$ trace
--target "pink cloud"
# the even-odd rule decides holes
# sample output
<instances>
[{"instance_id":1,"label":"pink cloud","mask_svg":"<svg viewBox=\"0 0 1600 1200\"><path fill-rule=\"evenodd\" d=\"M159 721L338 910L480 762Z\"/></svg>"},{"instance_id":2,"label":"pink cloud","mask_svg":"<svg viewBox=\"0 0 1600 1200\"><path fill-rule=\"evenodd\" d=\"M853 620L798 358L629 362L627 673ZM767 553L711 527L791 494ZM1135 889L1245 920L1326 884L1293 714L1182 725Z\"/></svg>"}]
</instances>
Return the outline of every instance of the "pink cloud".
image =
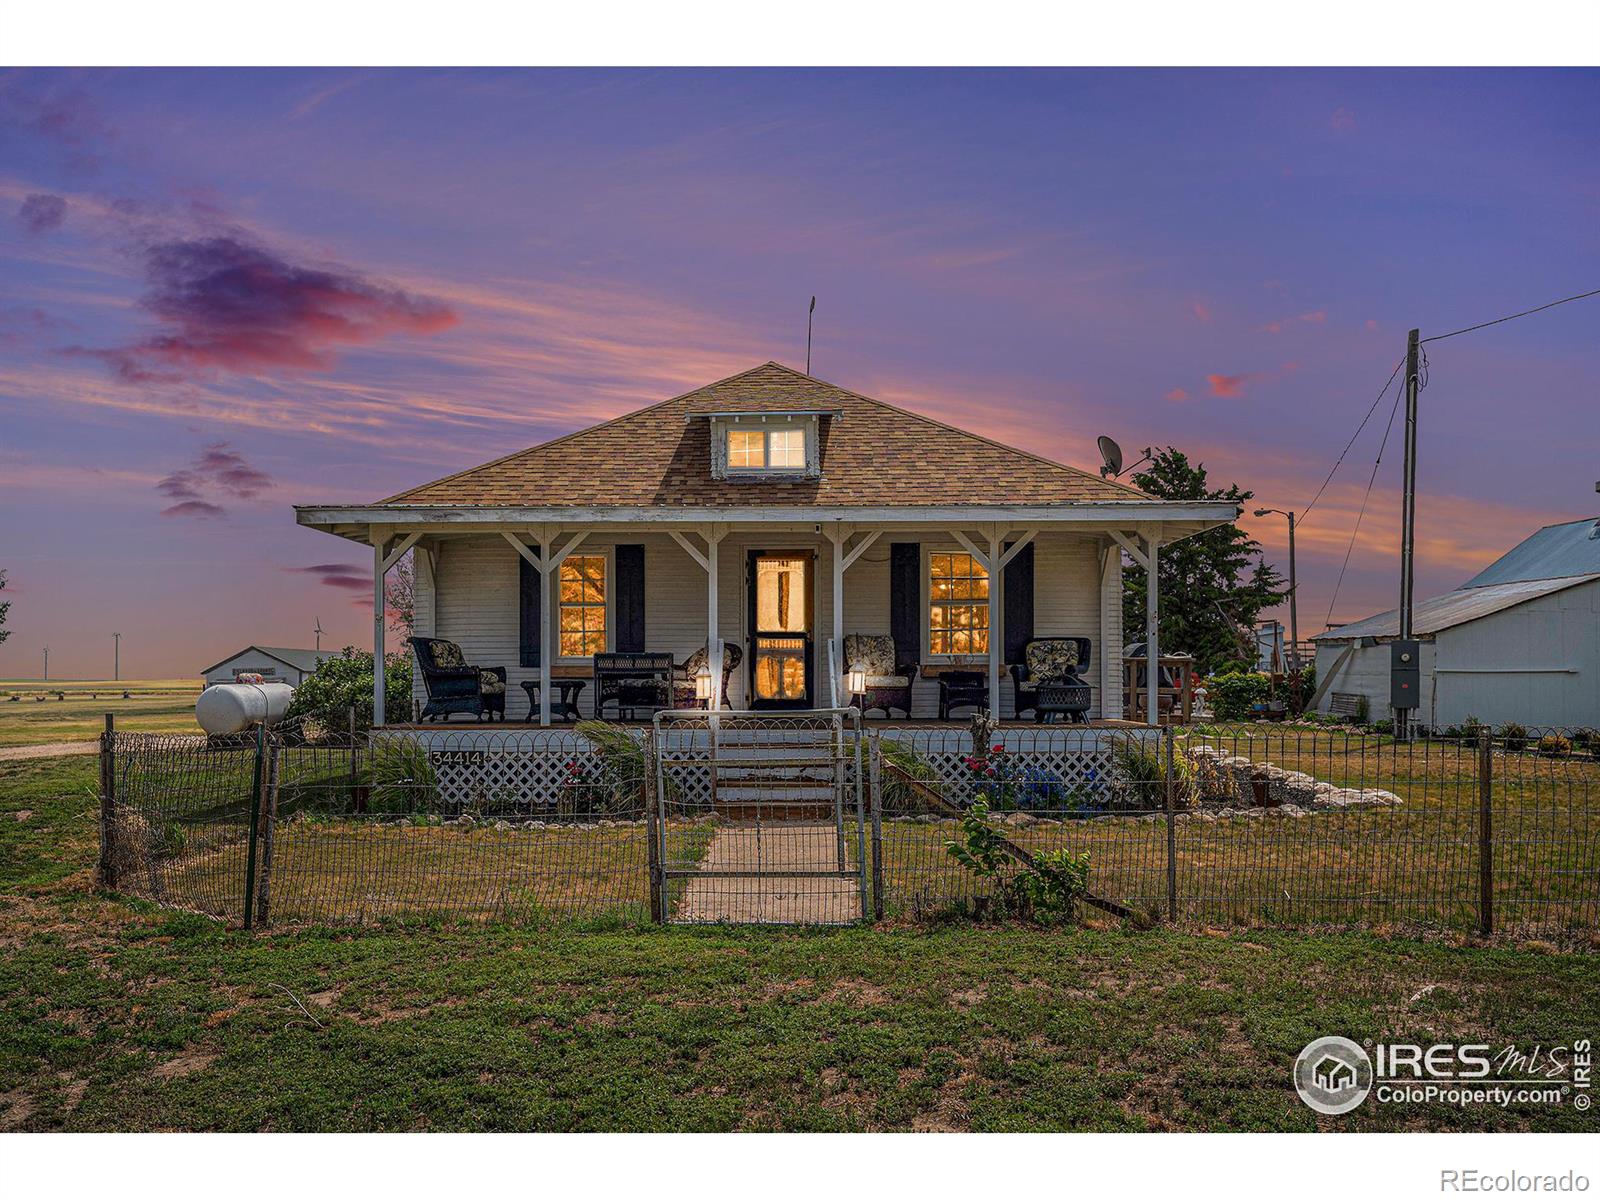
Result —
<instances>
[{"instance_id":1,"label":"pink cloud","mask_svg":"<svg viewBox=\"0 0 1600 1200\"><path fill-rule=\"evenodd\" d=\"M220 518L225 515L225 510L220 505L197 499L189 499L161 510L161 515L165 517L192 517L206 519Z\"/></svg>"},{"instance_id":2,"label":"pink cloud","mask_svg":"<svg viewBox=\"0 0 1600 1200\"><path fill-rule=\"evenodd\" d=\"M373 588L373 579L371 575L362 573L359 568L340 563L323 563L303 567L285 568L292 572L312 575L325 585L340 590L352 592L370 592Z\"/></svg>"},{"instance_id":3,"label":"pink cloud","mask_svg":"<svg viewBox=\"0 0 1600 1200\"><path fill-rule=\"evenodd\" d=\"M1209 323L1212 318L1212 313L1208 305L1201 301L1190 301L1189 309L1194 318L1201 323Z\"/></svg>"},{"instance_id":4,"label":"pink cloud","mask_svg":"<svg viewBox=\"0 0 1600 1200\"><path fill-rule=\"evenodd\" d=\"M1243 396L1246 385L1257 377L1253 372L1235 375L1219 374L1208 374L1206 378L1212 395L1224 398L1237 398Z\"/></svg>"},{"instance_id":5,"label":"pink cloud","mask_svg":"<svg viewBox=\"0 0 1600 1200\"><path fill-rule=\"evenodd\" d=\"M1318 309L1291 317L1278 319L1260 327L1260 331L1272 334L1277 334L1282 332L1284 328L1290 325L1299 323L1324 325L1327 318L1327 311Z\"/></svg>"},{"instance_id":6,"label":"pink cloud","mask_svg":"<svg viewBox=\"0 0 1600 1200\"><path fill-rule=\"evenodd\" d=\"M159 321L163 331L125 347L68 351L101 359L125 382L179 381L219 371L256 375L275 368L306 371L332 368L339 348L370 343L394 334L439 332L457 323L457 312L438 301L372 282L356 274L295 264L251 242L227 236L173 241L152 246L145 252L148 289L142 303Z\"/></svg>"},{"instance_id":7,"label":"pink cloud","mask_svg":"<svg viewBox=\"0 0 1600 1200\"><path fill-rule=\"evenodd\" d=\"M1188 391L1182 387L1175 387L1164 394L1164 399L1173 402L1181 402L1186 400L1190 397Z\"/></svg>"}]
</instances>

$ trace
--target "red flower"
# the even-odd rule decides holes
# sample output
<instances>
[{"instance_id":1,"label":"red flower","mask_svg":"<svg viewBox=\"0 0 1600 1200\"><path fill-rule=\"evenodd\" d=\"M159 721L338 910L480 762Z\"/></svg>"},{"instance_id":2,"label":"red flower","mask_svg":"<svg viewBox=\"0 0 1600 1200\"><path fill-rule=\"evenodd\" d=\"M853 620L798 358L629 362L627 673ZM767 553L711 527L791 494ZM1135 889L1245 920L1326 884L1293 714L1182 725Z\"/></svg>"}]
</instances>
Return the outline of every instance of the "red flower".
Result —
<instances>
[{"instance_id":1,"label":"red flower","mask_svg":"<svg viewBox=\"0 0 1600 1200\"><path fill-rule=\"evenodd\" d=\"M995 744L992 748L991 753L1004 753L1005 748L1003 744Z\"/></svg>"}]
</instances>

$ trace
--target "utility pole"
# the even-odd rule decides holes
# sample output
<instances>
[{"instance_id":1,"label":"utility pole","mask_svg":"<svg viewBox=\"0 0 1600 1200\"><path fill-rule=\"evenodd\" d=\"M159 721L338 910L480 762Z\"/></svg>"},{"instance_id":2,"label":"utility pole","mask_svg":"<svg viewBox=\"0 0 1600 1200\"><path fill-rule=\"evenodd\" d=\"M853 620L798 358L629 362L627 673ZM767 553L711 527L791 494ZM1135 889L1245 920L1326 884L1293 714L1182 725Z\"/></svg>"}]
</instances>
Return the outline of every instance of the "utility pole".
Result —
<instances>
[{"instance_id":1,"label":"utility pole","mask_svg":"<svg viewBox=\"0 0 1600 1200\"><path fill-rule=\"evenodd\" d=\"M1401 564L1401 591L1399 615L1399 642L1410 644L1413 638L1413 603L1414 581L1416 466L1418 409L1420 331L1413 328L1408 335L1404 380L1406 409L1405 424ZM1410 711L1417 705L1418 697L1413 689L1407 706L1395 705L1393 712L1395 736L1401 741L1407 737ZM1409 667L1416 669L1416 651L1412 648ZM1391 694L1392 701L1402 697ZM1392 683L1392 692L1398 690Z\"/></svg>"},{"instance_id":2,"label":"utility pole","mask_svg":"<svg viewBox=\"0 0 1600 1200\"><path fill-rule=\"evenodd\" d=\"M43 648L43 656L44 660L43 671L43 681L48 682L49 678L49 669L48 665L49 657L49 648L46 644Z\"/></svg>"},{"instance_id":3,"label":"utility pole","mask_svg":"<svg viewBox=\"0 0 1600 1200\"><path fill-rule=\"evenodd\" d=\"M114 641L114 681L120 681L120 639L121 635L118 631L112 634Z\"/></svg>"},{"instance_id":4,"label":"utility pole","mask_svg":"<svg viewBox=\"0 0 1600 1200\"><path fill-rule=\"evenodd\" d=\"M813 317L816 306L816 297L812 295L808 311L807 343L806 352L806 374L810 375L811 365L812 333Z\"/></svg>"},{"instance_id":5,"label":"utility pole","mask_svg":"<svg viewBox=\"0 0 1600 1200\"><path fill-rule=\"evenodd\" d=\"M1299 647L1297 609L1297 589L1295 532L1296 514L1291 511L1263 508L1254 511L1256 516L1261 517L1271 514L1284 515L1287 519L1288 529L1289 579L1290 641L1290 668L1298 672L1301 666Z\"/></svg>"}]
</instances>

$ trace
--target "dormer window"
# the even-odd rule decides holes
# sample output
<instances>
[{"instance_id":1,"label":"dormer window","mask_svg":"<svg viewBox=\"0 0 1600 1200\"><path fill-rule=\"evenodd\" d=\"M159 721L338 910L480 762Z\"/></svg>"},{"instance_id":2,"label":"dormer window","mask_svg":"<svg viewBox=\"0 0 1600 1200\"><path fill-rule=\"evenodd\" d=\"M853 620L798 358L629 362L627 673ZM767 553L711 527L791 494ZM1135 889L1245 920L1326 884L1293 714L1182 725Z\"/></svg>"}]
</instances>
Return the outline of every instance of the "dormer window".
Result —
<instances>
[{"instance_id":1,"label":"dormer window","mask_svg":"<svg viewBox=\"0 0 1600 1200\"><path fill-rule=\"evenodd\" d=\"M835 415L815 412L749 413L708 413L711 434L712 474L718 479L817 478L821 473L819 425L821 417Z\"/></svg>"},{"instance_id":2,"label":"dormer window","mask_svg":"<svg viewBox=\"0 0 1600 1200\"><path fill-rule=\"evenodd\" d=\"M727 430L727 463L730 471L761 470L784 471L803 471L806 465L805 430L794 428L769 428L762 430L733 429Z\"/></svg>"}]
</instances>

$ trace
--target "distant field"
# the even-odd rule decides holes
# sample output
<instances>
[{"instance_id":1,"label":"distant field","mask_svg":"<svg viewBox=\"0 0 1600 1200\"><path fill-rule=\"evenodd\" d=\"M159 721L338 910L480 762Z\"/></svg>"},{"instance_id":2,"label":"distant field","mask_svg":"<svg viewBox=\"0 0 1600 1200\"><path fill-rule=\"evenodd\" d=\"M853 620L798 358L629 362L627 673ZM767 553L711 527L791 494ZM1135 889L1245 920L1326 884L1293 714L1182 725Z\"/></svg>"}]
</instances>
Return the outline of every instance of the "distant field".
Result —
<instances>
[{"instance_id":1,"label":"distant field","mask_svg":"<svg viewBox=\"0 0 1600 1200\"><path fill-rule=\"evenodd\" d=\"M104 713L115 712L118 729L141 732L199 732L192 710L201 685L197 679L170 679L166 680L76 680L72 681L0 680L0 748L80 740L96 736L103 729Z\"/></svg>"}]
</instances>

